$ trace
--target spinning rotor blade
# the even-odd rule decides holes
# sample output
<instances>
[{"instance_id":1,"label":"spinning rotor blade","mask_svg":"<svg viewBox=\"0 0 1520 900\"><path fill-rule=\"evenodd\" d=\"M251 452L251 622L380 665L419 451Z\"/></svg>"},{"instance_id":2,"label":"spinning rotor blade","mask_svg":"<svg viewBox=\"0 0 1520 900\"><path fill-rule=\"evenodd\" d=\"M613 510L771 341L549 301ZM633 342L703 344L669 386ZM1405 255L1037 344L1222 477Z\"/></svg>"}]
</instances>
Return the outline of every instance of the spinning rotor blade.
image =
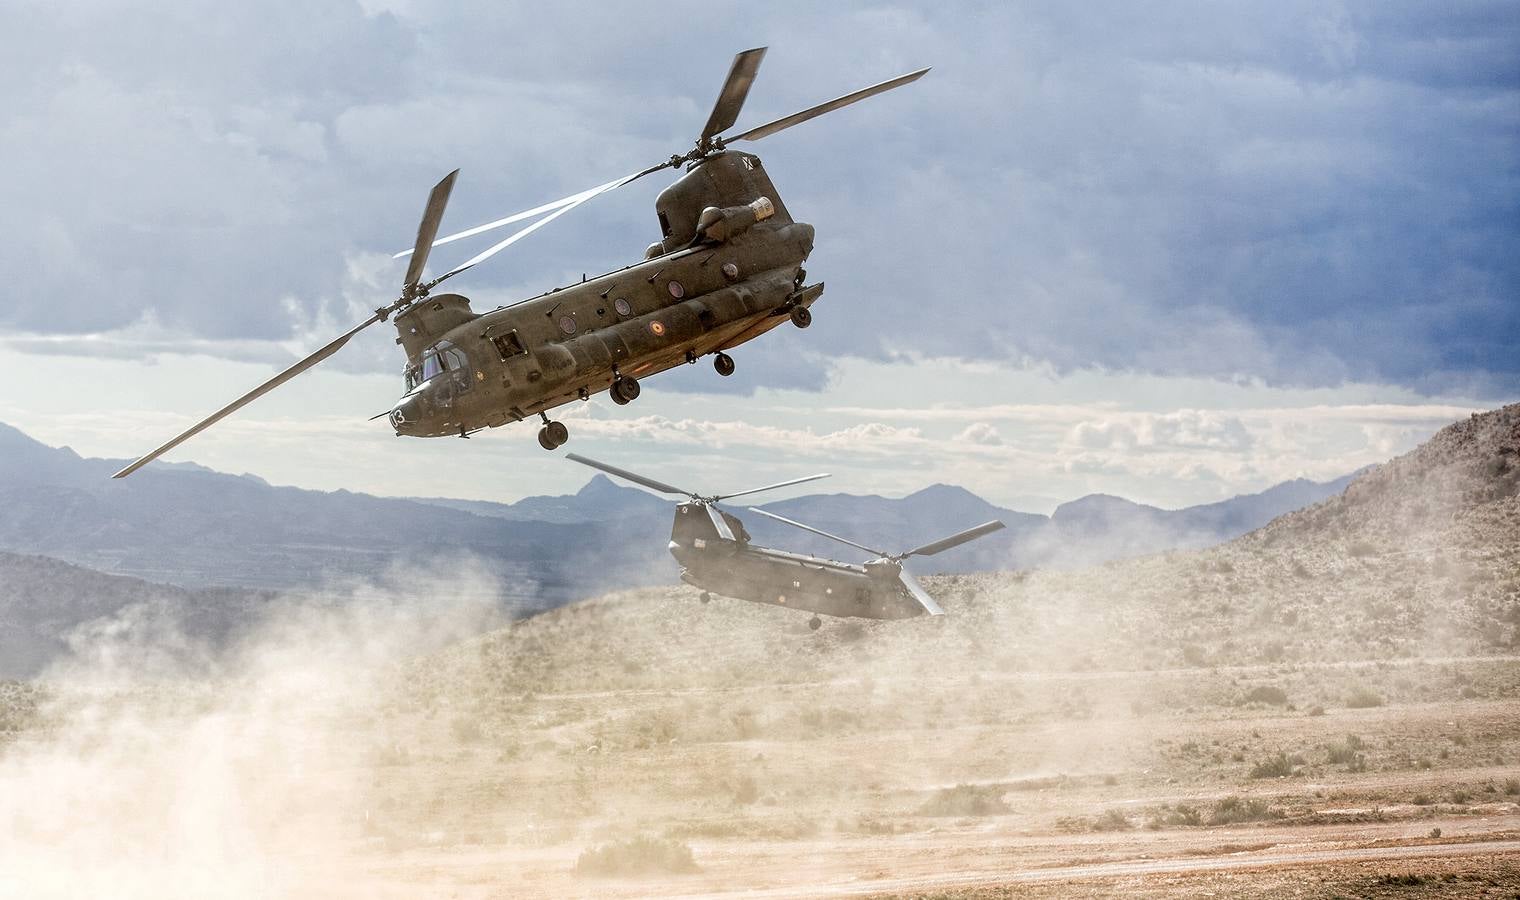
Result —
<instances>
[{"instance_id":1,"label":"spinning rotor blade","mask_svg":"<svg viewBox=\"0 0 1520 900\"><path fill-rule=\"evenodd\" d=\"M429 282L429 289L489 258L514 243L600 194L628 183L645 173L638 173L605 184L583 193L543 218L518 231L462 264Z\"/></svg>"},{"instance_id":2,"label":"spinning rotor blade","mask_svg":"<svg viewBox=\"0 0 1520 900\"><path fill-rule=\"evenodd\" d=\"M261 396L269 392L336 353L358 332L381 319L377 314L310 355L152 451L114 474L112 478L123 478Z\"/></svg>"},{"instance_id":3,"label":"spinning rotor blade","mask_svg":"<svg viewBox=\"0 0 1520 900\"><path fill-rule=\"evenodd\" d=\"M753 494L820 479L831 476L827 473L821 473L790 480L766 486L724 495L719 495L713 500L724 500Z\"/></svg>"},{"instance_id":4,"label":"spinning rotor blade","mask_svg":"<svg viewBox=\"0 0 1520 900\"><path fill-rule=\"evenodd\" d=\"M862 89L746 131L737 136L724 139L724 144L745 140L758 140L821 115L844 107L867 98L915 81L929 71L931 67L926 68Z\"/></svg>"},{"instance_id":5,"label":"spinning rotor blade","mask_svg":"<svg viewBox=\"0 0 1520 900\"><path fill-rule=\"evenodd\" d=\"M884 552L862 545L844 538L784 517L758 508L750 507L749 511L793 526L815 534L856 548L880 557L887 557Z\"/></svg>"},{"instance_id":6,"label":"spinning rotor blade","mask_svg":"<svg viewBox=\"0 0 1520 900\"><path fill-rule=\"evenodd\" d=\"M900 560L913 556L927 556L934 555L1004 528L1005 524L1000 521L994 520L941 539L905 552L895 557Z\"/></svg>"},{"instance_id":7,"label":"spinning rotor blade","mask_svg":"<svg viewBox=\"0 0 1520 900\"><path fill-rule=\"evenodd\" d=\"M765 46L742 52L736 55L729 73L708 120L699 138L706 140L731 127L735 122L749 92L766 51Z\"/></svg>"},{"instance_id":8,"label":"spinning rotor blade","mask_svg":"<svg viewBox=\"0 0 1520 900\"><path fill-rule=\"evenodd\" d=\"M900 582L921 606L929 616L934 616L944 615L944 611L937 603L922 587L908 571L902 570L899 575Z\"/></svg>"},{"instance_id":9,"label":"spinning rotor blade","mask_svg":"<svg viewBox=\"0 0 1520 900\"><path fill-rule=\"evenodd\" d=\"M648 478L629 471L582 456L575 453L567 453L566 458L602 471L661 493L668 493L679 494L699 499L697 495L689 491Z\"/></svg>"},{"instance_id":10,"label":"spinning rotor blade","mask_svg":"<svg viewBox=\"0 0 1520 900\"><path fill-rule=\"evenodd\" d=\"M450 173L435 186L430 194L423 216L419 224L411 260L404 283L409 288L419 282L456 178L459 173L457 169Z\"/></svg>"},{"instance_id":11,"label":"spinning rotor blade","mask_svg":"<svg viewBox=\"0 0 1520 900\"><path fill-rule=\"evenodd\" d=\"M634 176L615 180L551 202L546 204L431 241L428 247L435 247L531 218L556 210L573 203L577 203L596 195L601 192L617 187L650 172L669 167L669 163L663 163L659 166L649 169ZM394 253L392 258L400 258L416 253L416 248Z\"/></svg>"}]
</instances>

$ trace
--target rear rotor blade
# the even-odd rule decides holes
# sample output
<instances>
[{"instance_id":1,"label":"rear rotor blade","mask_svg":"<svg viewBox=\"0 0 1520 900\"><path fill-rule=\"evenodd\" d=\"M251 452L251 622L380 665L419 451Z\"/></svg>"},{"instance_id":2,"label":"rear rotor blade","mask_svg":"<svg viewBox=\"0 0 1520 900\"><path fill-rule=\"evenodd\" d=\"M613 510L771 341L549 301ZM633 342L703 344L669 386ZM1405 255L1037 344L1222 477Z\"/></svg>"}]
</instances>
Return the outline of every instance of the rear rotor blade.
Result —
<instances>
[{"instance_id":1,"label":"rear rotor blade","mask_svg":"<svg viewBox=\"0 0 1520 900\"><path fill-rule=\"evenodd\" d=\"M902 570L899 575L899 580L909 593L931 617L944 615L944 611L934 599L929 595L909 572Z\"/></svg>"},{"instance_id":2,"label":"rear rotor blade","mask_svg":"<svg viewBox=\"0 0 1520 900\"><path fill-rule=\"evenodd\" d=\"M928 556L936 554L1005 528L1004 522L994 520L956 534L913 549L899 555L896 559L904 559L911 556Z\"/></svg>"},{"instance_id":3,"label":"rear rotor blade","mask_svg":"<svg viewBox=\"0 0 1520 900\"><path fill-rule=\"evenodd\" d=\"M880 557L887 556L883 551L877 550L816 528L758 508L750 507L749 511L790 525L809 532L856 548Z\"/></svg>"},{"instance_id":4,"label":"rear rotor blade","mask_svg":"<svg viewBox=\"0 0 1520 900\"><path fill-rule=\"evenodd\" d=\"M381 319L380 315L376 314L351 330L211 415L177 436L114 474L112 478L123 478L261 396L269 392L337 352L358 332Z\"/></svg>"},{"instance_id":5,"label":"rear rotor blade","mask_svg":"<svg viewBox=\"0 0 1520 900\"><path fill-rule=\"evenodd\" d=\"M829 477L829 473L820 473L765 486L734 493L716 496L714 500L724 500L758 493Z\"/></svg>"},{"instance_id":6,"label":"rear rotor blade","mask_svg":"<svg viewBox=\"0 0 1520 900\"><path fill-rule=\"evenodd\" d=\"M754 80L766 50L764 46L737 54L713 109L700 137L705 140L731 127L736 120Z\"/></svg>"},{"instance_id":7,"label":"rear rotor blade","mask_svg":"<svg viewBox=\"0 0 1520 900\"><path fill-rule=\"evenodd\" d=\"M429 282L429 289L458 274L482 262L509 246L598 195L626 184L645 173L637 173L603 185L579 195L574 200L563 205L545 217L518 231L462 264Z\"/></svg>"},{"instance_id":8,"label":"rear rotor blade","mask_svg":"<svg viewBox=\"0 0 1520 900\"><path fill-rule=\"evenodd\" d=\"M717 508L709 503L705 503L704 507L719 536L724 540L735 541L736 537L721 513Z\"/></svg>"},{"instance_id":9,"label":"rear rotor blade","mask_svg":"<svg viewBox=\"0 0 1520 900\"><path fill-rule=\"evenodd\" d=\"M930 67L922 69L851 93L749 130L737 136L724 139L725 144L746 140L758 140L821 115L844 107L867 98L915 81L929 71Z\"/></svg>"},{"instance_id":10,"label":"rear rotor blade","mask_svg":"<svg viewBox=\"0 0 1520 900\"><path fill-rule=\"evenodd\" d=\"M412 257L404 283L409 288L417 284L420 279L455 181L460 170L456 169L439 182L431 192L422 218L419 224Z\"/></svg>"},{"instance_id":11,"label":"rear rotor blade","mask_svg":"<svg viewBox=\"0 0 1520 900\"><path fill-rule=\"evenodd\" d=\"M678 494L698 498L692 492L604 463L573 453L567 453L566 458L661 493Z\"/></svg>"}]
</instances>

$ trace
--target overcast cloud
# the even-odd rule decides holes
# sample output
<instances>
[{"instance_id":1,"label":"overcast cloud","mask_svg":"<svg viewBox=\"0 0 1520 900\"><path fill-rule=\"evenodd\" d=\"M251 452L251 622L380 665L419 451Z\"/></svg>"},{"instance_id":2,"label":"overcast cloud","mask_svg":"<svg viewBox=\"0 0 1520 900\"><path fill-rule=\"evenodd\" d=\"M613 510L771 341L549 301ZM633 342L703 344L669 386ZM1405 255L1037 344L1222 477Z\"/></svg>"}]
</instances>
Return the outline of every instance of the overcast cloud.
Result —
<instances>
[{"instance_id":1,"label":"overcast cloud","mask_svg":"<svg viewBox=\"0 0 1520 900\"><path fill-rule=\"evenodd\" d=\"M0 326L37 335L157 328L245 353L244 341L292 339L324 315L334 324L388 299L403 268L379 256L367 261L373 292L352 290L355 260L406 245L428 186L455 165L464 169L447 224L460 227L582 188L683 149L701 124L733 51L772 44L741 126L924 64L936 67L923 82L759 144L789 205L820 230L811 272L830 283L816 330L757 361L795 386L820 387L831 355L938 354L1324 384L1350 378L1507 392L1520 385L1520 241L1520 12L1513 2L1426 3L742 4L621 5L424 2L206 4L8 3L0 75L8 85L0 135L6 165L0 259L12 280ZM654 178L576 211L458 285L487 306L634 260L653 232ZM347 366L394 371L389 353L361 351Z\"/></svg>"}]
</instances>

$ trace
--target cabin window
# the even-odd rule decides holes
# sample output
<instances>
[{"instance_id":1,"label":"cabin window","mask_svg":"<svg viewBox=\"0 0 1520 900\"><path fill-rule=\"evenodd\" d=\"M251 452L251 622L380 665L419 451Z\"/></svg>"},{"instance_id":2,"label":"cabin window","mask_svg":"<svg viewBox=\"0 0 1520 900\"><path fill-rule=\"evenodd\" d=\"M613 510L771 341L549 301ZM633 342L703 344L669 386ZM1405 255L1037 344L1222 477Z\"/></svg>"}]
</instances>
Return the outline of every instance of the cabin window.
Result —
<instances>
[{"instance_id":1,"label":"cabin window","mask_svg":"<svg viewBox=\"0 0 1520 900\"><path fill-rule=\"evenodd\" d=\"M672 232L671 226L665 211L658 211L658 217L661 228L662 235L667 238L671 236Z\"/></svg>"},{"instance_id":2,"label":"cabin window","mask_svg":"<svg viewBox=\"0 0 1520 900\"><path fill-rule=\"evenodd\" d=\"M632 310L631 303L625 298L619 297L614 300L614 308L620 316L627 316L631 314Z\"/></svg>"},{"instance_id":3,"label":"cabin window","mask_svg":"<svg viewBox=\"0 0 1520 900\"><path fill-rule=\"evenodd\" d=\"M676 299L680 299L684 297L685 291L684 286L678 281L673 280L668 283L668 291L671 296Z\"/></svg>"},{"instance_id":4,"label":"cabin window","mask_svg":"<svg viewBox=\"0 0 1520 900\"><path fill-rule=\"evenodd\" d=\"M504 334L493 336L490 340L497 350L501 359L505 361L513 357L526 354L527 352L517 331L513 330Z\"/></svg>"},{"instance_id":5,"label":"cabin window","mask_svg":"<svg viewBox=\"0 0 1520 900\"><path fill-rule=\"evenodd\" d=\"M577 323L575 318L570 315L566 315L559 318L558 322L560 330L567 335L575 334L577 328Z\"/></svg>"}]
</instances>

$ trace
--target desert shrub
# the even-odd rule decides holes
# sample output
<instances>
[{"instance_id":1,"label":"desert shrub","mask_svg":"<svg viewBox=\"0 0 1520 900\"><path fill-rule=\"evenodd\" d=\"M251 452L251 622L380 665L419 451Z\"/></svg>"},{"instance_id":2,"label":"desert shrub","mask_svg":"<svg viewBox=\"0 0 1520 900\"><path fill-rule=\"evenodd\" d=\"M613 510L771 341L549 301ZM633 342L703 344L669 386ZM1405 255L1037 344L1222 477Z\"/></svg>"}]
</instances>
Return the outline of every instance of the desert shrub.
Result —
<instances>
[{"instance_id":1,"label":"desert shrub","mask_svg":"<svg viewBox=\"0 0 1520 900\"><path fill-rule=\"evenodd\" d=\"M1287 777L1293 775L1296 770L1296 765L1302 765L1302 759L1296 756L1290 758L1286 753L1280 752L1272 756L1259 761L1252 766L1249 775L1252 779Z\"/></svg>"},{"instance_id":2,"label":"desert shrub","mask_svg":"<svg viewBox=\"0 0 1520 900\"><path fill-rule=\"evenodd\" d=\"M1130 830L1133 826L1123 812L1117 809L1109 809L1095 820L1091 826L1093 831L1119 831Z\"/></svg>"},{"instance_id":3,"label":"desert shrub","mask_svg":"<svg viewBox=\"0 0 1520 900\"><path fill-rule=\"evenodd\" d=\"M1505 781L1504 786L1504 794L1511 796L1520 795L1520 779L1510 778Z\"/></svg>"},{"instance_id":4,"label":"desert shrub","mask_svg":"<svg viewBox=\"0 0 1520 900\"><path fill-rule=\"evenodd\" d=\"M1375 692L1365 687L1359 687L1346 696L1346 704L1348 708L1356 709L1380 707L1385 703L1384 698Z\"/></svg>"},{"instance_id":5,"label":"desert shrub","mask_svg":"<svg viewBox=\"0 0 1520 900\"><path fill-rule=\"evenodd\" d=\"M1352 543L1348 549L1349 555L1359 558L1364 558L1376 555L1377 551L1375 547L1366 541L1357 541Z\"/></svg>"},{"instance_id":6,"label":"desert shrub","mask_svg":"<svg viewBox=\"0 0 1520 900\"><path fill-rule=\"evenodd\" d=\"M923 804L917 814L925 816L969 816L974 817L1006 814L1013 811L1002 798L1005 789L1000 785L982 785L960 784L953 787L940 789Z\"/></svg>"},{"instance_id":7,"label":"desert shrub","mask_svg":"<svg viewBox=\"0 0 1520 900\"><path fill-rule=\"evenodd\" d=\"M1307 714L1312 717L1324 716L1326 712L1323 706L1319 705L1314 705L1309 709Z\"/></svg>"},{"instance_id":8,"label":"desert shrub","mask_svg":"<svg viewBox=\"0 0 1520 900\"><path fill-rule=\"evenodd\" d=\"M698 870L689 846L679 841L637 837L586 850L579 856L575 868L575 874L608 877L618 877L644 875L690 873Z\"/></svg>"},{"instance_id":9,"label":"desert shrub","mask_svg":"<svg viewBox=\"0 0 1520 900\"><path fill-rule=\"evenodd\" d=\"M1209 825L1224 825L1268 820L1279 816L1265 800L1234 797L1224 797L1217 803L1209 821Z\"/></svg>"},{"instance_id":10,"label":"desert shrub","mask_svg":"<svg viewBox=\"0 0 1520 900\"><path fill-rule=\"evenodd\" d=\"M1363 757L1360 751L1366 748L1365 742L1356 735L1348 735L1345 741L1327 746L1327 761L1331 764L1352 764Z\"/></svg>"},{"instance_id":11,"label":"desert shrub","mask_svg":"<svg viewBox=\"0 0 1520 900\"><path fill-rule=\"evenodd\" d=\"M1270 685L1262 685L1251 689L1242 699L1247 703L1260 703L1279 706L1287 704L1288 697L1285 691L1278 687Z\"/></svg>"},{"instance_id":12,"label":"desert shrub","mask_svg":"<svg viewBox=\"0 0 1520 900\"><path fill-rule=\"evenodd\" d=\"M1204 824L1202 812L1197 808L1186 804L1179 804L1175 807L1165 805L1152 815L1147 823L1147 827L1153 830L1165 827L1200 826Z\"/></svg>"},{"instance_id":13,"label":"desert shrub","mask_svg":"<svg viewBox=\"0 0 1520 900\"><path fill-rule=\"evenodd\" d=\"M1381 875L1376 880L1376 884L1387 886L1418 886L1425 883L1426 877L1416 874L1410 873L1397 875Z\"/></svg>"},{"instance_id":14,"label":"desert shrub","mask_svg":"<svg viewBox=\"0 0 1520 900\"><path fill-rule=\"evenodd\" d=\"M752 777L745 775L734 789L734 801L736 805L749 805L754 803L759 799L760 793L758 785Z\"/></svg>"}]
</instances>

